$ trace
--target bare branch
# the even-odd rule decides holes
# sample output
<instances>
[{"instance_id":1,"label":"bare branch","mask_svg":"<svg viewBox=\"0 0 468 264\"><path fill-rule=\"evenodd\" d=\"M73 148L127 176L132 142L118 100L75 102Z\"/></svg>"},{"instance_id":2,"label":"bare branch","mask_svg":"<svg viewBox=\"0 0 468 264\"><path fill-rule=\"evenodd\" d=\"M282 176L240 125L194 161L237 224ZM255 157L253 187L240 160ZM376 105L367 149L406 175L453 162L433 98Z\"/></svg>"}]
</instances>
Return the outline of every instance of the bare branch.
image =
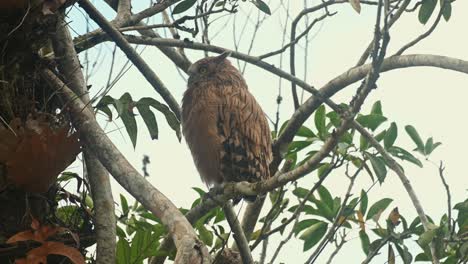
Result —
<instances>
[{"instance_id":1,"label":"bare branch","mask_svg":"<svg viewBox=\"0 0 468 264\"><path fill-rule=\"evenodd\" d=\"M152 16L161 12L161 11L174 4L181 1L182 0L161 0L163 1L159 1L152 6L132 16L128 22L129 25L134 25L140 22L144 19ZM105 1L109 3L110 0Z\"/></svg>"},{"instance_id":2,"label":"bare branch","mask_svg":"<svg viewBox=\"0 0 468 264\"><path fill-rule=\"evenodd\" d=\"M297 44L301 38L302 38L308 34L308 33L313 27L317 22L321 21L327 17L329 16L333 16L335 14L331 14L325 13L325 14L313 20L311 24L309 24L305 30L298 36L292 40L292 41L285 45L281 48L275 51L274 51L258 56L259 59L264 59L281 53L288 49L290 47Z\"/></svg>"},{"instance_id":3,"label":"bare branch","mask_svg":"<svg viewBox=\"0 0 468 264\"><path fill-rule=\"evenodd\" d=\"M117 20L125 20L131 17L131 0L118 0L117 15Z\"/></svg>"},{"instance_id":4,"label":"bare branch","mask_svg":"<svg viewBox=\"0 0 468 264\"><path fill-rule=\"evenodd\" d=\"M343 231L343 235L341 235L341 240L338 244L336 241L336 247L334 251L331 254L329 258L326 263L327 264L331 264L334 258L338 253L346 242L346 237L348 233L345 232L347 231Z\"/></svg>"}]
</instances>

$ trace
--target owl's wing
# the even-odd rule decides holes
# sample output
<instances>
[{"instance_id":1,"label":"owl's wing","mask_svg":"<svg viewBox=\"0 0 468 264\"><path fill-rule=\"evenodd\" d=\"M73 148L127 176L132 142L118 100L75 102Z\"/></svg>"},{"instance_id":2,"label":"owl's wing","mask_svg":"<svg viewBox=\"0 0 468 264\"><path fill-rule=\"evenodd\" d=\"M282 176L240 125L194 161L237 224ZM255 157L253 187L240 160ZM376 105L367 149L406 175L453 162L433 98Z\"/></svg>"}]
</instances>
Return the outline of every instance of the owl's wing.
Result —
<instances>
[{"instance_id":1,"label":"owl's wing","mask_svg":"<svg viewBox=\"0 0 468 264\"><path fill-rule=\"evenodd\" d=\"M250 92L246 89L236 87L226 86L222 89L223 91L222 103L218 107L218 121L217 119L218 132L222 140L222 150L220 154L220 167L226 181L245 181L254 182L269 177L269 164L272 160L271 141L270 131L267 120L260 106Z\"/></svg>"}]
</instances>

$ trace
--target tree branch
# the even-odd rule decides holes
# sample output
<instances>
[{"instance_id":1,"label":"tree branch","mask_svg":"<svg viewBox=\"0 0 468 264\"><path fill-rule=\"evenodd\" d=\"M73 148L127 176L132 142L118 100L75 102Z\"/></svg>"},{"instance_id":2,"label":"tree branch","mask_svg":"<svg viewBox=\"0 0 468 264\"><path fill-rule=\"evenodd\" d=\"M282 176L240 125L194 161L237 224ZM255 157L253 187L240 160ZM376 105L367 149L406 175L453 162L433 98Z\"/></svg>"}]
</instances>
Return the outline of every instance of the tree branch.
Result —
<instances>
[{"instance_id":1,"label":"tree branch","mask_svg":"<svg viewBox=\"0 0 468 264\"><path fill-rule=\"evenodd\" d=\"M355 129L364 136L373 147L381 154L385 161L388 167L394 171L398 176L410 198L415 208L423 226L425 231L430 230L429 221L419 200L411 184L409 178L405 174L401 167L398 164L388 153L372 135L364 128L360 124L353 120L352 124ZM435 252L435 248L433 243L431 243L431 252L433 260L432 259L433 263L439 263L438 259Z\"/></svg>"},{"instance_id":2,"label":"tree branch","mask_svg":"<svg viewBox=\"0 0 468 264\"><path fill-rule=\"evenodd\" d=\"M112 193L110 181L108 173L91 151L85 149L83 153L95 208L94 219L94 223L96 227L96 238L97 246L96 263L114 263L115 259L116 243L115 244L116 232L116 223ZM55 58L57 59L59 70L75 93L83 95L83 100L85 104L89 104L89 98L87 89L84 78L77 55L75 51L72 39L64 19L65 15L62 11L58 17L56 33L53 36L53 45Z\"/></svg>"},{"instance_id":3,"label":"tree branch","mask_svg":"<svg viewBox=\"0 0 468 264\"><path fill-rule=\"evenodd\" d=\"M125 39L120 32L116 30L112 24L108 22L102 14L87 0L80 0L79 4L101 28L106 32L126 55L153 87L158 92L178 118L180 121L180 109L179 105L167 88L166 88L164 84L146 63L134 49L130 45Z\"/></svg>"},{"instance_id":4,"label":"tree branch","mask_svg":"<svg viewBox=\"0 0 468 264\"><path fill-rule=\"evenodd\" d=\"M442 0L441 2L441 6L440 10L436 19L430 28L425 32L419 36L415 39L405 45L395 53L395 55L399 55L403 54L406 50L415 45L422 40L429 36L435 29L439 23L442 17L444 9L447 5L445 3L449 0Z\"/></svg>"},{"instance_id":5,"label":"tree branch","mask_svg":"<svg viewBox=\"0 0 468 264\"><path fill-rule=\"evenodd\" d=\"M243 264L253 264L253 260L249 246L248 241L237 218L237 216L233 208L231 201L227 201L225 205L223 206L223 210L225 213L226 218L230 226L233 233L233 236L235 240L242 259Z\"/></svg>"},{"instance_id":6,"label":"tree branch","mask_svg":"<svg viewBox=\"0 0 468 264\"><path fill-rule=\"evenodd\" d=\"M167 197L149 183L138 172L125 158L110 140L94 119L93 113L89 111L79 97L75 94L52 72L46 69L40 73L48 83L62 95L67 104L68 108L74 119L74 126L81 134L85 141L85 146L89 147L96 155L104 166L121 185L146 208L159 218L167 228L172 237L178 251L176 256L175 263L201 263L206 264L210 263L210 256L207 249L197 237L195 232L190 224L184 216Z\"/></svg>"}]
</instances>

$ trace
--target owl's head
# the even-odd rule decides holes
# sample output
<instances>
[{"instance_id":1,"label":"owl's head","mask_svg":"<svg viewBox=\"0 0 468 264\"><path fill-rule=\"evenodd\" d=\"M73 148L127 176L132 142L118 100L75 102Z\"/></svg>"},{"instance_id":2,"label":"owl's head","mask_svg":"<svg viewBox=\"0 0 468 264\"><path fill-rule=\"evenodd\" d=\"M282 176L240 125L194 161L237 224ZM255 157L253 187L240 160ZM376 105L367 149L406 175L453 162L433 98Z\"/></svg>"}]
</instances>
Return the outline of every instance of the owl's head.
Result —
<instances>
[{"instance_id":1,"label":"owl's head","mask_svg":"<svg viewBox=\"0 0 468 264\"><path fill-rule=\"evenodd\" d=\"M188 70L189 78L189 82L193 82L198 80L205 79L212 77L221 72L226 68L232 68L232 66L228 60L225 59L230 56L231 52L224 52L217 56L204 58L194 63L190 66Z\"/></svg>"}]
</instances>

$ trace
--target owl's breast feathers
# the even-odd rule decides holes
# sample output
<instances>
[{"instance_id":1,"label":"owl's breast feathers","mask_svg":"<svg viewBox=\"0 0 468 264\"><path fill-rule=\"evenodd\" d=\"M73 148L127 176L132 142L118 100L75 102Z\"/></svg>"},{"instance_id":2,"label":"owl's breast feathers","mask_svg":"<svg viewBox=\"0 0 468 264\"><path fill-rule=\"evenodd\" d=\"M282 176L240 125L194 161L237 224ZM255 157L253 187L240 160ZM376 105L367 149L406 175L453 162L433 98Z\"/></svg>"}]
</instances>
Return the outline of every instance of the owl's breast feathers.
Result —
<instances>
[{"instance_id":1,"label":"owl's breast feathers","mask_svg":"<svg viewBox=\"0 0 468 264\"><path fill-rule=\"evenodd\" d=\"M247 89L244 81L238 82L234 80L230 81L216 82L206 81L191 85L184 95L182 106L182 121L183 133L193 156L197 168L204 182L210 185L219 183L245 181L254 182L269 177L269 164L272 159L270 131L266 118L260 106Z\"/></svg>"}]
</instances>

